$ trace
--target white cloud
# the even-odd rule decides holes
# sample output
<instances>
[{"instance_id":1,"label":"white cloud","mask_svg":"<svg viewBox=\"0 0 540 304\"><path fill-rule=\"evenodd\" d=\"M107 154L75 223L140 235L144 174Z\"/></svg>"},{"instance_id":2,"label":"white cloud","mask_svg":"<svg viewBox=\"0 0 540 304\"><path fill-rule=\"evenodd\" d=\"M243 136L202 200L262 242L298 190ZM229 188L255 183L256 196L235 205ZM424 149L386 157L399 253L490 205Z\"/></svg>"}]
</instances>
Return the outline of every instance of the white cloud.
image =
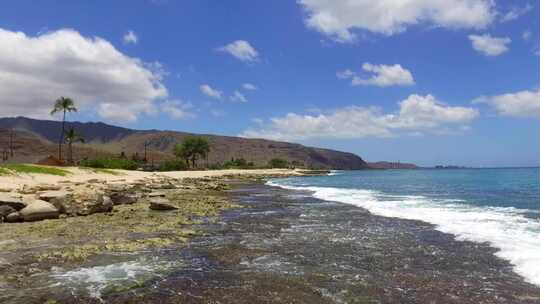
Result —
<instances>
[{"instance_id":1,"label":"white cloud","mask_svg":"<svg viewBox=\"0 0 540 304\"><path fill-rule=\"evenodd\" d=\"M238 40L226 45L218 48L218 51L224 52L228 53L238 59L245 62L253 62L258 60L259 53L251 45L248 41L242 40Z\"/></svg>"},{"instance_id":2,"label":"white cloud","mask_svg":"<svg viewBox=\"0 0 540 304\"><path fill-rule=\"evenodd\" d=\"M352 106L338 109L330 112L310 115L302 115L294 113L290 113L283 117L272 118L268 124L261 125L256 129L248 129L241 135L245 137L274 139L275 140L304 140L314 138L333 138L346 139L372 137L390 137L400 134L414 134L450 132L454 130L466 130L468 126L479 114L476 109L465 107L449 106L439 101L431 95L424 96L412 95L405 100L399 103L399 112L384 114L377 108Z\"/></svg>"},{"instance_id":3,"label":"white cloud","mask_svg":"<svg viewBox=\"0 0 540 304\"><path fill-rule=\"evenodd\" d=\"M364 78L350 70L341 71L336 74L339 79L351 79L351 84L356 86L359 85L370 85L382 87L395 86L405 86L414 85L415 82L411 72L398 64L392 65L376 65L369 63L364 63L361 69L372 77Z\"/></svg>"},{"instance_id":4,"label":"white cloud","mask_svg":"<svg viewBox=\"0 0 540 304\"><path fill-rule=\"evenodd\" d=\"M349 0L345 1L325 0L297 0L307 13L306 25L339 42L353 42L357 38L355 30L363 30L390 36L394 34L406 31L409 26L420 24L455 29L482 29L491 24L496 15L494 0L488 0L367 0Z\"/></svg>"},{"instance_id":5,"label":"white cloud","mask_svg":"<svg viewBox=\"0 0 540 304\"><path fill-rule=\"evenodd\" d=\"M532 91L526 90L521 92L510 93L494 96L477 98L474 102L479 102L486 103L492 106L500 115L514 117L540 117L540 90Z\"/></svg>"},{"instance_id":6,"label":"white cloud","mask_svg":"<svg viewBox=\"0 0 540 304\"><path fill-rule=\"evenodd\" d=\"M138 36L134 32L130 30L131 31L126 32L123 37L124 43L129 44L137 44L138 40Z\"/></svg>"},{"instance_id":7,"label":"white cloud","mask_svg":"<svg viewBox=\"0 0 540 304\"><path fill-rule=\"evenodd\" d=\"M473 48L477 51L487 56L497 56L502 54L508 51L508 47L507 45L511 43L511 39L507 37L503 37L499 38L497 37L493 37L487 33L483 35L469 35L469 39L471 40Z\"/></svg>"},{"instance_id":8,"label":"white cloud","mask_svg":"<svg viewBox=\"0 0 540 304\"><path fill-rule=\"evenodd\" d=\"M195 116L191 111L194 106L190 103L185 103L179 100L168 100L161 103L160 106L161 111L166 114L173 119L177 119L178 120L182 119L191 118Z\"/></svg>"},{"instance_id":9,"label":"white cloud","mask_svg":"<svg viewBox=\"0 0 540 304\"><path fill-rule=\"evenodd\" d=\"M222 99L223 95L223 92L212 88L211 86L207 84L204 84L200 86L200 90L201 92L209 97L217 99Z\"/></svg>"},{"instance_id":10,"label":"white cloud","mask_svg":"<svg viewBox=\"0 0 540 304\"><path fill-rule=\"evenodd\" d=\"M2 115L7 116L25 115L38 118L51 117L48 115L54 101L61 96L71 97L82 112L97 112L103 119L119 122L134 122L141 113L150 113L155 111L155 101L167 97L168 93L162 82L164 72L160 64L147 64L136 58L129 57L119 52L110 42L98 37L88 38L73 30L64 29L31 37L21 32L13 32L0 28L0 90Z\"/></svg>"},{"instance_id":11,"label":"white cloud","mask_svg":"<svg viewBox=\"0 0 540 304\"><path fill-rule=\"evenodd\" d=\"M242 89L251 91L258 90L258 87L250 83L245 83L242 85Z\"/></svg>"},{"instance_id":12,"label":"white cloud","mask_svg":"<svg viewBox=\"0 0 540 304\"><path fill-rule=\"evenodd\" d=\"M241 93L240 92L236 90L230 98L231 101L240 102L244 102L242 103L248 102L247 98Z\"/></svg>"},{"instance_id":13,"label":"white cloud","mask_svg":"<svg viewBox=\"0 0 540 304\"><path fill-rule=\"evenodd\" d=\"M509 10L506 14L504 14L500 20L502 22L508 22L517 19L522 16L530 12L534 7L530 4L527 4L523 7L514 7Z\"/></svg>"}]
</instances>

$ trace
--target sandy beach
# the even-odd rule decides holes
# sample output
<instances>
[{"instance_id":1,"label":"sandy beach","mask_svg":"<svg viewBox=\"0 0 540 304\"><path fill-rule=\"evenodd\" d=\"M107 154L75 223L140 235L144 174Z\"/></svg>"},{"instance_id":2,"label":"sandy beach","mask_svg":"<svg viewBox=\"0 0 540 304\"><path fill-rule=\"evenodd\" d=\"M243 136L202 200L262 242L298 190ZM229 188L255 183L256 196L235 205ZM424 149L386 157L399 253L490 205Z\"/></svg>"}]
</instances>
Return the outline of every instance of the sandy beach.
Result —
<instances>
[{"instance_id":1,"label":"sandy beach","mask_svg":"<svg viewBox=\"0 0 540 304\"><path fill-rule=\"evenodd\" d=\"M128 184L143 179L149 179L172 178L176 179L189 178L211 178L231 175L246 176L290 176L301 175L307 171L287 169L265 169L243 170L233 169L225 170L187 171L165 172L150 172L138 171L116 170L104 171L74 167L61 167L62 170L66 170L71 173L66 176L61 176L45 174L17 174L0 176L0 190L9 191L19 189L25 186L33 186L41 184L55 184L68 182L75 183L83 183L96 179L107 182L120 182Z\"/></svg>"}]
</instances>

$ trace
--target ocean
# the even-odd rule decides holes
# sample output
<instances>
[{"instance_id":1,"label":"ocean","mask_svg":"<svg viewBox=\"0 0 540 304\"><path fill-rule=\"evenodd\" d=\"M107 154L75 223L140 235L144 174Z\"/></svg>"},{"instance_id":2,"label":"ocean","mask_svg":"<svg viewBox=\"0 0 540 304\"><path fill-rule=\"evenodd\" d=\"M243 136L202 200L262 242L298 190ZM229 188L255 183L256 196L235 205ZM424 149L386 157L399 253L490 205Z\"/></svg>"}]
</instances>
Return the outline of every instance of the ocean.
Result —
<instances>
[{"instance_id":1,"label":"ocean","mask_svg":"<svg viewBox=\"0 0 540 304\"><path fill-rule=\"evenodd\" d=\"M427 222L435 225L435 229L453 235L457 241L469 241L488 244L496 249L497 256L511 263L515 272L522 276L529 283L540 285L540 167L503 169L395 170L361 171L334 171L329 176L301 177L271 180L268 184L288 189L309 191L315 198L352 205L366 209L375 215Z\"/></svg>"}]
</instances>

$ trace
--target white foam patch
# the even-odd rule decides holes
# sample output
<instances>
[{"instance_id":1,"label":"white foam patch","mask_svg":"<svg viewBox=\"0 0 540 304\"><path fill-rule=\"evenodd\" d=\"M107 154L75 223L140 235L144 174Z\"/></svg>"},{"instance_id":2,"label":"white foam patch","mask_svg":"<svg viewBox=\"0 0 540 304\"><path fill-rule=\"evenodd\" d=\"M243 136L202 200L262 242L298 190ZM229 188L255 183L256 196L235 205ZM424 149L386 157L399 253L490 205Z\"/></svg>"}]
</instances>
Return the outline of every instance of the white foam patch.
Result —
<instances>
[{"instance_id":1,"label":"white foam patch","mask_svg":"<svg viewBox=\"0 0 540 304\"><path fill-rule=\"evenodd\" d=\"M423 221L435 224L437 230L455 235L458 240L464 240L476 242L488 242L494 247L500 249L495 255L508 261L514 266L514 270L529 282L540 286L540 220L528 218L524 214L539 212L532 210L498 207L477 207L469 205L459 200L435 200L420 196L406 196L386 195L377 191L354 189L349 189L322 187L297 187L286 185L281 185L275 182L269 182L270 185L291 189L312 191L314 197L324 200L340 202L354 205L364 208L377 215Z\"/></svg>"},{"instance_id":2,"label":"white foam patch","mask_svg":"<svg viewBox=\"0 0 540 304\"><path fill-rule=\"evenodd\" d=\"M154 277L160 272L172 267L171 263L154 263L150 261L133 261L86 268L81 268L70 271L64 271L60 268L54 268L51 277L57 282L73 290L84 289L91 297L100 299L102 291L109 286L115 284L126 284L130 282L135 282L139 279Z\"/></svg>"},{"instance_id":3,"label":"white foam patch","mask_svg":"<svg viewBox=\"0 0 540 304\"><path fill-rule=\"evenodd\" d=\"M328 175L328 176L332 176L341 175L343 174L343 171L337 170L331 170L329 174Z\"/></svg>"}]
</instances>

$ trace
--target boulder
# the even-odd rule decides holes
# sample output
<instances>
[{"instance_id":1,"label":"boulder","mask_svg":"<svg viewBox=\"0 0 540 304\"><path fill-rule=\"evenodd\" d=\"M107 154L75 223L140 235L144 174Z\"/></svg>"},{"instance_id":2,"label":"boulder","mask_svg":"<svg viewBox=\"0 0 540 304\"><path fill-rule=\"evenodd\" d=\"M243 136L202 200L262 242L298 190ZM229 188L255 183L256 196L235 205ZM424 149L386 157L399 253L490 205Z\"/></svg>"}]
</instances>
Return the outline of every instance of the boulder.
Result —
<instances>
[{"instance_id":1,"label":"boulder","mask_svg":"<svg viewBox=\"0 0 540 304\"><path fill-rule=\"evenodd\" d=\"M20 215L21 215L24 221L35 221L47 219L57 219L59 216L59 211L51 204L45 201L40 200L36 200L30 201L27 206L20 211Z\"/></svg>"},{"instance_id":2,"label":"boulder","mask_svg":"<svg viewBox=\"0 0 540 304\"><path fill-rule=\"evenodd\" d=\"M12 213L16 212L16 210L10 206L6 205L2 205L1 207L0 205L0 218L3 218Z\"/></svg>"},{"instance_id":3,"label":"boulder","mask_svg":"<svg viewBox=\"0 0 540 304\"><path fill-rule=\"evenodd\" d=\"M15 213L11 213L4 218L5 222L11 223L18 222L22 221L22 217L20 213L18 212L13 212Z\"/></svg>"},{"instance_id":4,"label":"boulder","mask_svg":"<svg viewBox=\"0 0 540 304\"><path fill-rule=\"evenodd\" d=\"M150 200L150 204L149 208L152 210L164 211L171 210L177 210L178 208L172 205L170 201L168 199L162 198L154 198Z\"/></svg>"},{"instance_id":5,"label":"boulder","mask_svg":"<svg viewBox=\"0 0 540 304\"><path fill-rule=\"evenodd\" d=\"M38 194L38 198L41 200L46 201L52 204L62 214L68 213L68 207L72 205L73 195L66 191L48 191Z\"/></svg>"},{"instance_id":6,"label":"boulder","mask_svg":"<svg viewBox=\"0 0 540 304\"><path fill-rule=\"evenodd\" d=\"M93 196L87 196L85 200L81 201L77 201L75 202L79 208L76 214L85 216L96 213L103 213L112 211L114 205L110 197L106 196L102 194L97 194Z\"/></svg>"},{"instance_id":7,"label":"boulder","mask_svg":"<svg viewBox=\"0 0 540 304\"><path fill-rule=\"evenodd\" d=\"M62 198L70 194L66 191L56 190L58 191L49 191L43 192L38 194L38 198L41 200L43 200L49 202L53 199L58 198Z\"/></svg>"},{"instance_id":8,"label":"boulder","mask_svg":"<svg viewBox=\"0 0 540 304\"><path fill-rule=\"evenodd\" d=\"M114 205L135 204L138 201L139 197L139 195L120 192L110 193L110 197L113 202Z\"/></svg>"},{"instance_id":9,"label":"boulder","mask_svg":"<svg viewBox=\"0 0 540 304\"><path fill-rule=\"evenodd\" d=\"M25 202L24 203L21 197L17 197L10 194L2 193L0 193L0 206L6 205L11 207L17 210L20 210L27 206Z\"/></svg>"}]
</instances>

